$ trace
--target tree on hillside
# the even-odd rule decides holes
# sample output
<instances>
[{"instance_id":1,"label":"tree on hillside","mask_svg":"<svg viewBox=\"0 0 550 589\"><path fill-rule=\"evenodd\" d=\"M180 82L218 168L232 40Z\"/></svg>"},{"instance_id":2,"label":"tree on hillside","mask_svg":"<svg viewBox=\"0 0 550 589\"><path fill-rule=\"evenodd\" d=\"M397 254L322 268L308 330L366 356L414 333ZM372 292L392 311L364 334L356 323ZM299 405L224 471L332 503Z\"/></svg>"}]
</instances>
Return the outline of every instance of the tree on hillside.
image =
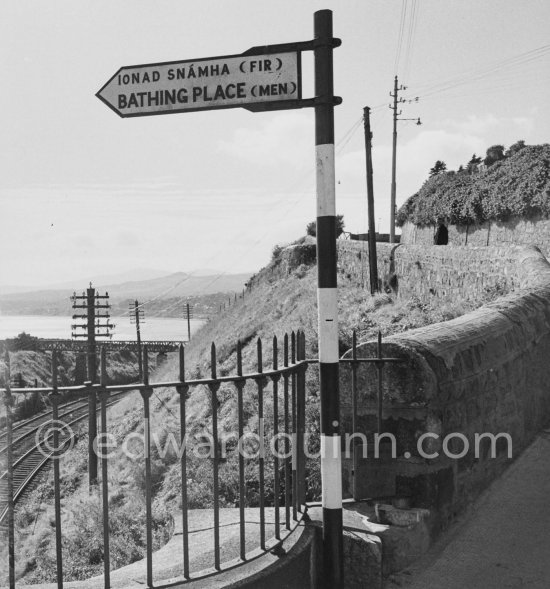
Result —
<instances>
[{"instance_id":1,"label":"tree on hillside","mask_svg":"<svg viewBox=\"0 0 550 589\"><path fill-rule=\"evenodd\" d=\"M506 152L506 157L509 157L517 153L526 147L525 142L524 140L518 140L518 141L510 146Z\"/></svg>"},{"instance_id":2,"label":"tree on hillside","mask_svg":"<svg viewBox=\"0 0 550 589\"><path fill-rule=\"evenodd\" d=\"M470 174L476 172L477 172L478 166L482 161L482 158L478 156L474 153L469 161L467 165L467 170Z\"/></svg>"},{"instance_id":3,"label":"tree on hillside","mask_svg":"<svg viewBox=\"0 0 550 589\"><path fill-rule=\"evenodd\" d=\"M430 170L429 175L429 177L432 177L436 175L446 171L447 167L444 161L438 160L437 160L434 165Z\"/></svg>"},{"instance_id":4,"label":"tree on hillside","mask_svg":"<svg viewBox=\"0 0 550 589\"><path fill-rule=\"evenodd\" d=\"M37 351L38 347L38 338L30 335L25 332L21 332L16 338L11 338L6 340L7 346L9 350L14 351L21 351L25 350L32 351Z\"/></svg>"},{"instance_id":5,"label":"tree on hillside","mask_svg":"<svg viewBox=\"0 0 550 589\"><path fill-rule=\"evenodd\" d=\"M343 233L345 225L343 215L336 215L336 237L338 237ZM316 221L312 221L307 225L306 230L306 234L315 237L316 235Z\"/></svg>"},{"instance_id":6,"label":"tree on hillside","mask_svg":"<svg viewBox=\"0 0 550 589\"><path fill-rule=\"evenodd\" d=\"M504 146L500 145L494 145L489 147L486 152L486 156L484 160L485 165L490 166L499 161L505 159L504 150Z\"/></svg>"}]
</instances>

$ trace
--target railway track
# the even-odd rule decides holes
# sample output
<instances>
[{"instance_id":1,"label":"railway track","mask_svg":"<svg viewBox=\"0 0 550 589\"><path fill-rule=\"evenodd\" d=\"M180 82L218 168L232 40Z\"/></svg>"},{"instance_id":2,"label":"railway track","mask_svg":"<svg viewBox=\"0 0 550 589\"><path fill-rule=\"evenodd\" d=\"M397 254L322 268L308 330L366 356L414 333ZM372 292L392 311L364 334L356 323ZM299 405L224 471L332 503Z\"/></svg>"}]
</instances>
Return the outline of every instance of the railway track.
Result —
<instances>
[{"instance_id":1,"label":"railway track","mask_svg":"<svg viewBox=\"0 0 550 589\"><path fill-rule=\"evenodd\" d=\"M51 410L18 423L14 426L12 447L13 457L13 482L14 504L20 499L23 493L32 482L40 471L50 460L53 454L53 431L48 432L48 428L51 423ZM64 427L59 428L59 444L60 450L64 450L75 441L75 433L72 427L88 417L88 399L79 399L62 405L59 409L58 423L63 421ZM0 450L0 456L2 460L2 472L0 476L0 525L2 525L7 513L8 494L7 489L7 448L5 444ZM112 394L107 405L112 405L119 401L128 391Z\"/></svg>"},{"instance_id":2,"label":"railway track","mask_svg":"<svg viewBox=\"0 0 550 589\"><path fill-rule=\"evenodd\" d=\"M14 422L12 426L12 430L14 438L12 442L16 443L18 437L22 436L31 431L35 431L41 424L50 420L52 415L52 410L48 408L48 410L40 412L30 418ZM67 409L72 408L76 408L79 406L83 406L88 402L81 398L80 398L59 405L59 411L65 414ZM5 442L8 433L4 431L0 433L0 443L4 444L0 448L0 456L5 453L6 449Z\"/></svg>"}]
</instances>

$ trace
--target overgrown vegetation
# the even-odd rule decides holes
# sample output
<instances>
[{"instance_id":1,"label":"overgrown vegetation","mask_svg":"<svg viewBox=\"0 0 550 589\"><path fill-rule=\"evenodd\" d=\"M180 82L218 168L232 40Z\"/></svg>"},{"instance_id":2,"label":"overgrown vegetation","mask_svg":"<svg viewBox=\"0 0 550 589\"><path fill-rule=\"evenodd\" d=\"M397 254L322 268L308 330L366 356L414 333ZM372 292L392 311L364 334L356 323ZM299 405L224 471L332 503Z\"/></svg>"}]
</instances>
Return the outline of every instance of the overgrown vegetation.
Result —
<instances>
[{"instance_id":1,"label":"overgrown vegetation","mask_svg":"<svg viewBox=\"0 0 550 589\"><path fill-rule=\"evenodd\" d=\"M63 531L63 557L64 579L68 581L85 579L103 573L103 543L102 508L99 492L88 494L86 469L87 459L87 436L83 425L78 432L79 442L73 450L60 460ZM18 506L16 513L16 576L28 583L54 582L56 578L55 520L53 510L54 490L51 472L35 488L22 506ZM111 474L109 479L110 551L112 567L117 568L144 558L146 545L144 488L137 483L127 484L123 477L128 471ZM172 518L162 504L155 503L153 507L153 541L156 550L171 536ZM0 550L1 570L6 575L7 546L3 545ZM118 426L114 431L120 434Z\"/></svg>"},{"instance_id":2,"label":"overgrown vegetation","mask_svg":"<svg viewBox=\"0 0 550 589\"><path fill-rule=\"evenodd\" d=\"M440 171L431 175L418 192L409 198L398 211L397 222L400 227L407 221L418 225L445 224L478 224L487 221L505 221L513 217L529 218L535 215L550 216L550 144L526 146L523 141L518 141L505 152L503 146L496 145L489 148L484 161L486 168L479 170L479 164L475 154L466 167L455 171Z\"/></svg>"},{"instance_id":3,"label":"overgrown vegetation","mask_svg":"<svg viewBox=\"0 0 550 589\"><path fill-rule=\"evenodd\" d=\"M26 333L27 332L22 332L14 338L7 338L4 342L0 342L0 349L3 353L5 350L14 351L36 351L38 348L38 338Z\"/></svg>"}]
</instances>

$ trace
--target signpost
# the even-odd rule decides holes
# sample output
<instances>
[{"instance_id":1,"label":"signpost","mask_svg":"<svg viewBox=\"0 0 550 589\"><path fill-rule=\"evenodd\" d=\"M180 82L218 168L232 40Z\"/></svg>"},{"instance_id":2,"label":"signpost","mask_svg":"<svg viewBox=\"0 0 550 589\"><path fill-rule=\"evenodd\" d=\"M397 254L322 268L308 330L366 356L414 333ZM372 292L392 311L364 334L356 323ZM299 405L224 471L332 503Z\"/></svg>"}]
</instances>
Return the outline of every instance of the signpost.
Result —
<instances>
[{"instance_id":1,"label":"signpost","mask_svg":"<svg viewBox=\"0 0 550 589\"><path fill-rule=\"evenodd\" d=\"M333 92L333 48L340 46L340 40L333 38L331 10L322 10L314 13L314 37L312 41L255 47L239 55L122 67L97 93L97 97L122 118L240 107L254 112L311 107L315 108L315 128L317 215L318 317L321 414L321 462L323 517L323 576L329 588L343 588L342 484L341 442L339 416L339 376L335 191L334 148L334 106L342 102ZM315 97L303 100L301 86L301 51L313 51L315 68ZM152 587L152 575L148 573L147 583Z\"/></svg>"},{"instance_id":2,"label":"signpost","mask_svg":"<svg viewBox=\"0 0 550 589\"><path fill-rule=\"evenodd\" d=\"M252 110L271 110L301 107L301 53L296 49L289 51L279 51L289 46L255 47L240 55L121 67L97 94L98 98L122 117L154 115L240 107Z\"/></svg>"}]
</instances>

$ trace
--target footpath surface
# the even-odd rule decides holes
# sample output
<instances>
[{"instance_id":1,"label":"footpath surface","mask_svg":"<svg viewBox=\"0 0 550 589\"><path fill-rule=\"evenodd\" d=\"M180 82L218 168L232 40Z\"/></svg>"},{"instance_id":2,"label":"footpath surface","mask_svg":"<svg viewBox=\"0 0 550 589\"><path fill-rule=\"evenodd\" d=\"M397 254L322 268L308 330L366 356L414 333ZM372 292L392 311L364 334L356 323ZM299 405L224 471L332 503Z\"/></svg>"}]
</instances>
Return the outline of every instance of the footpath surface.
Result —
<instances>
[{"instance_id":1,"label":"footpath surface","mask_svg":"<svg viewBox=\"0 0 550 589\"><path fill-rule=\"evenodd\" d=\"M540 433L535 440L507 470L478 500L471 511L463 520L452 527L432 548L424 557L407 570L393 576L387 583L387 588L402 587L409 589L548 589L550 585L550 428Z\"/></svg>"}]
</instances>

